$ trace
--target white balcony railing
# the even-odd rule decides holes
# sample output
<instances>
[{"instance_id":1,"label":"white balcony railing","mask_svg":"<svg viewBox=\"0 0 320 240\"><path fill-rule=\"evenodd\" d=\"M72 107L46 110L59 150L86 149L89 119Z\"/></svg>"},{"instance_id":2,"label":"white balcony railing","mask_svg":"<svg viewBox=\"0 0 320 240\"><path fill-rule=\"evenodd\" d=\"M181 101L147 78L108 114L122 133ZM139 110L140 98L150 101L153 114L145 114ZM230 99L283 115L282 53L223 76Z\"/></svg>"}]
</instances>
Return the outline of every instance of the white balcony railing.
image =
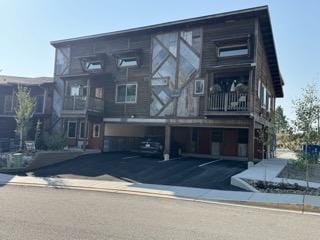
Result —
<instances>
[{"instance_id":1,"label":"white balcony railing","mask_svg":"<svg viewBox=\"0 0 320 240\"><path fill-rule=\"evenodd\" d=\"M247 111L248 109L248 94L246 93L230 92L226 93L218 93L210 94L208 98L208 111Z\"/></svg>"},{"instance_id":2,"label":"white balcony railing","mask_svg":"<svg viewBox=\"0 0 320 240\"><path fill-rule=\"evenodd\" d=\"M103 112L104 108L104 103L103 99L93 97L77 96L65 96L64 99L63 109L65 110L72 111L80 111L85 110L97 112Z\"/></svg>"}]
</instances>

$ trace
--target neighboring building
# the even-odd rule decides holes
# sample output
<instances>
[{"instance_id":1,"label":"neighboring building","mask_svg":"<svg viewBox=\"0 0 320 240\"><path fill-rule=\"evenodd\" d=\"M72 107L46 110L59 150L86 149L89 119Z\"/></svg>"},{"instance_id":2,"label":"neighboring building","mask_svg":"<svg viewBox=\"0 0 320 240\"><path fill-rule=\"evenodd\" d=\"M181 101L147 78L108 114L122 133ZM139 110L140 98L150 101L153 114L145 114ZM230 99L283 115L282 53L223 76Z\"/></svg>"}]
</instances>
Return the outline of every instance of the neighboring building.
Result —
<instances>
[{"instance_id":1,"label":"neighboring building","mask_svg":"<svg viewBox=\"0 0 320 240\"><path fill-rule=\"evenodd\" d=\"M10 76L0 75L0 150L8 150L10 141L13 142L16 136L16 131L15 111L16 101L15 94L17 90L18 85L24 86L30 88L30 95L35 98L36 103L34 115L32 122L33 122L33 127L30 128L29 136L34 136L36 123L40 118L43 128L50 127L51 122L53 83L53 78L45 77L33 78Z\"/></svg>"},{"instance_id":2,"label":"neighboring building","mask_svg":"<svg viewBox=\"0 0 320 240\"><path fill-rule=\"evenodd\" d=\"M268 8L268 6L254 8L206 16L120 31L50 42L56 48L55 79L60 85L60 94L64 95L64 100L57 109L61 108L60 115L70 146L80 146L85 145L89 148L97 148L106 151L129 150L136 147L138 142L146 135L161 135L165 137L165 150L169 152L170 142L174 140L180 144L184 153L211 155L222 157L250 159L261 158L261 137L260 130L272 127L271 120L274 113L275 99L283 96L283 81L279 70ZM266 150L270 155L271 149L269 145Z\"/></svg>"}]
</instances>

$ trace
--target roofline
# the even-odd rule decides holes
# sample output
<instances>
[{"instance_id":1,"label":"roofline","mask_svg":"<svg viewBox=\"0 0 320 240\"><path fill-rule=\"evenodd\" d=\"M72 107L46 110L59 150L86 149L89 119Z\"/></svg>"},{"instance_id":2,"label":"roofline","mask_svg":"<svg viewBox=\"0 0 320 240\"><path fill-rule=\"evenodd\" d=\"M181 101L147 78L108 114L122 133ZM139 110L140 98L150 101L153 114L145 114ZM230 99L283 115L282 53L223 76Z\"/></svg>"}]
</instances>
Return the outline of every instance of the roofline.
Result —
<instances>
[{"instance_id":1,"label":"roofline","mask_svg":"<svg viewBox=\"0 0 320 240\"><path fill-rule=\"evenodd\" d=\"M268 48L267 57L269 62L270 59L274 61L272 69L270 69L272 73L273 84L278 86L276 93L276 97L283 97L283 88L284 82L281 75L279 68L272 27L269 9L267 5L250 8L232 11L197 17L157 24L140 27L117 31L99 34L89 35L80 37L72 38L61 40L51 41L50 44L55 47L62 45L66 45L74 42L100 38L112 37L124 34L137 33L142 31L146 31L157 30L168 27L177 27L184 24L199 24L202 22L210 20L216 20L229 17L243 16L260 18L258 14L267 14L263 16L267 21L263 26L271 33L271 38L267 40L269 41ZM263 41L266 41L267 36L263 36Z\"/></svg>"},{"instance_id":2,"label":"roofline","mask_svg":"<svg viewBox=\"0 0 320 240\"><path fill-rule=\"evenodd\" d=\"M198 17L190 18L181 20L171 21L164 23L149 25L141 27L132 28L124 30L115 31L99 34L90 35L78 37L59 40L52 41L49 43L53 46L65 43L96 38L108 37L117 35L130 33L142 31L146 30L150 30L159 28L172 26L181 24L185 24L204 20L216 19L219 18L235 15L256 12L266 10L268 10L268 6L264 4L264 6L255 7L251 8L220 13Z\"/></svg>"}]
</instances>

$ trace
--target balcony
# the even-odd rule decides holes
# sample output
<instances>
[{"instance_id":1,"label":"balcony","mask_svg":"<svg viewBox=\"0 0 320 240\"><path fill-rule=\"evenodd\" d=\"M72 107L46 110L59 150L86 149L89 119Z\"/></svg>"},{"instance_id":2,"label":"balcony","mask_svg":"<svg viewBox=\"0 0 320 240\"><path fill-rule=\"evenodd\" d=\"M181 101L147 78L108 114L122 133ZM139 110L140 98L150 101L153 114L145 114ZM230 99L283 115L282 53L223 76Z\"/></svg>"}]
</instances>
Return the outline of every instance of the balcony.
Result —
<instances>
[{"instance_id":1,"label":"balcony","mask_svg":"<svg viewBox=\"0 0 320 240\"><path fill-rule=\"evenodd\" d=\"M209 94L208 99L207 111L211 111L236 112L241 112L248 111L248 93L230 92L225 93L221 92L217 93Z\"/></svg>"},{"instance_id":2,"label":"balcony","mask_svg":"<svg viewBox=\"0 0 320 240\"><path fill-rule=\"evenodd\" d=\"M104 103L103 99L94 97L76 96L66 96L64 97L63 110L65 112L75 112L84 113L88 112L103 113L104 109Z\"/></svg>"}]
</instances>

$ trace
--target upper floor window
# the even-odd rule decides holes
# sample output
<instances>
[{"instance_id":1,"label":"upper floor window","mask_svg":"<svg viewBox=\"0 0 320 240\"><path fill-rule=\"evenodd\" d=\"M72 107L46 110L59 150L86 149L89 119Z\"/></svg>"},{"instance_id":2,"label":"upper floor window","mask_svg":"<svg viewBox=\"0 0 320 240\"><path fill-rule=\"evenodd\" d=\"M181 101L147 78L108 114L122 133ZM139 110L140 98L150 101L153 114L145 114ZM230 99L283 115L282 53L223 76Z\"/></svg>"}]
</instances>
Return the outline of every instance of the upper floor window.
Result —
<instances>
[{"instance_id":1,"label":"upper floor window","mask_svg":"<svg viewBox=\"0 0 320 240\"><path fill-rule=\"evenodd\" d=\"M218 47L218 56L221 57L229 57L240 56L244 56L249 54L249 51L248 44L239 44L237 45L233 45Z\"/></svg>"},{"instance_id":2,"label":"upper floor window","mask_svg":"<svg viewBox=\"0 0 320 240\"><path fill-rule=\"evenodd\" d=\"M43 113L44 111L44 96L42 95L37 95L39 96L35 96L35 113Z\"/></svg>"},{"instance_id":3,"label":"upper floor window","mask_svg":"<svg viewBox=\"0 0 320 240\"><path fill-rule=\"evenodd\" d=\"M101 70L103 69L103 65L102 62L98 61L89 61L91 62L87 62L86 65L86 69L89 70Z\"/></svg>"},{"instance_id":4,"label":"upper floor window","mask_svg":"<svg viewBox=\"0 0 320 240\"><path fill-rule=\"evenodd\" d=\"M86 80L73 80L75 81L71 81L67 82L67 88L66 95L69 96L79 96L86 97L88 93L88 89L87 82Z\"/></svg>"},{"instance_id":5,"label":"upper floor window","mask_svg":"<svg viewBox=\"0 0 320 240\"><path fill-rule=\"evenodd\" d=\"M138 66L138 58L136 57L119 57L117 61L118 68L119 67L127 67Z\"/></svg>"},{"instance_id":6,"label":"upper floor window","mask_svg":"<svg viewBox=\"0 0 320 240\"><path fill-rule=\"evenodd\" d=\"M137 84L122 84L116 86L116 103L136 103L137 97Z\"/></svg>"},{"instance_id":7,"label":"upper floor window","mask_svg":"<svg viewBox=\"0 0 320 240\"><path fill-rule=\"evenodd\" d=\"M9 113L13 112L14 110L15 95L13 94L11 95L5 95L4 102L4 112Z\"/></svg>"},{"instance_id":8,"label":"upper floor window","mask_svg":"<svg viewBox=\"0 0 320 240\"><path fill-rule=\"evenodd\" d=\"M96 55L88 56L80 58L81 66L83 71L86 72L94 72L92 73L98 72L102 72L104 71L106 58L107 58L105 54L94 54Z\"/></svg>"},{"instance_id":9,"label":"upper floor window","mask_svg":"<svg viewBox=\"0 0 320 240\"><path fill-rule=\"evenodd\" d=\"M95 87L95 97L98 98L103 98L103 89L101 87L97 87L96 89Z\"/></svg>"}]
</instances>

